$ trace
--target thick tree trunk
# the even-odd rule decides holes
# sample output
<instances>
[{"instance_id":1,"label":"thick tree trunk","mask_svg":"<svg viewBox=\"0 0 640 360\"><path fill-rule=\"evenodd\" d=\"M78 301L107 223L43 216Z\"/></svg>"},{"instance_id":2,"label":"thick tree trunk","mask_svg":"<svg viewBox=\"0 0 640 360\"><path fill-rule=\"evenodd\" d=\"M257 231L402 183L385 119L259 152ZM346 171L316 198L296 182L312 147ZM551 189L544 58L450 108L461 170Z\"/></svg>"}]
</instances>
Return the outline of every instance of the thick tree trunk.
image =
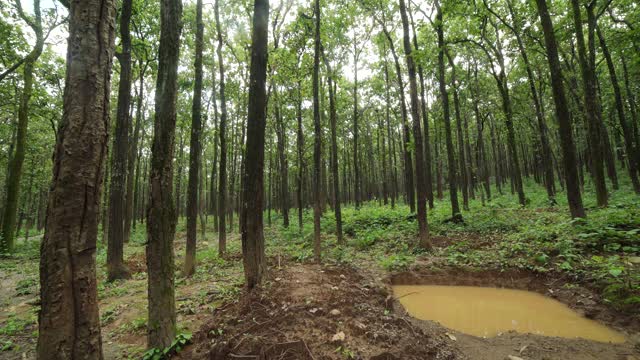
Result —
<instances>
[{"instance_id":1,"label":"thick tree trunk","mask_svg":"<svg viewBox=\"0 0 640 360\"><path fill-rule=\"evenodd\" d=\"M251 55L246 152L243 179L243 193L252 195L243 197L240 220L241 224L244 272L248 288L252 289L260 283L266 266L263 229L264 173L264 151L267 99L265 86L268 57L268 28L269 6L268 0L255 0L254 6Z\"/></svg>"},{"instance_id":2,"label":"thick tree trunk","mask_svg":"<svg viewBox=\"0 0 640 360\"><path fill-rule=\"evenodd\" d=\"M561 67L558 55L558 50L553 26L547 6L546 0L536 0L537 7L542 26L545 39L546 50L551 74L551 81L556 114L558 120L559 128L560 143L563 154L563 164L565 175L565 180L567 191L567 197L572 218L586 216L582 202L579 179L576 163L576 151L573 138L571 123L571 115L568 108L563 85Z\"/></svg>"},{"instance_id":3,"label":"thick tree trunk","mask_svg":"<svg viewBox=\"0 0 640 360\"><path fill-rule=\"evenodd\" d=\"M71 2L69 14L69 37L63 117L58 132L49 197L45 233L41 246L40 271L40 294L41 308L38 318L38 334L37 357L41 360L92 359L103 359L98 306L95 255L102 187L110 126L109 115L110 75L114 49L114 35L116 11L116 2L107 0L87 0L80 2Z\"/></svg>"},{"instance_id":4,"label":"thick tree trunk","mask_svg":"<svg viewBox=\"0 0 640 360\"><path fill-rule=\"evenodd\" d=\"M161 26L158 71L155 96L155 109L154 134L151 152L150 186L147 227L148 243L146 253L148 272L148 348L164 348L170 345L176 334L175 292L174 283L174 241L176 222L174 203L172 197L174 143L176 120L177 82L177 71L179 59L182 7L181 0L166 0L161 3Z\"/></svg>"},{"instance_id":5,"label":"thick tree trunk","mask_svg":"<svg viewBox=\"0 0 640 360\"><path fill-rule=\"evenodd\" d=\"M107 256L107 277L108 281L130 277L129 271L124 263L124 222L127 173L127 155L129 139L130 116L129 112L131 96L132 79L130 22L132 10L132 0L123 0L120 18L120 34L122 49L121 53L115 54L120 64L120 72L118 94L117 115L115 127L115 139L112 153L109 218L109 226Z\"/></svg>"},{"instance_id":6,"label":"thick tree trunk","mask_svg":"<svg viewBox=\"0 0 640 360\"><path fill-rule=\"evenodd\" d=\"M194 89L192 107L192 118L190 140L189 167L187 197L187 227L186 250L184 268L184 276L191 276L195 271L197 232L197 222L199 206L199 196L198 191L200 175L201 151L202 113L203 59L203 47L204 25L202 18L203 7L202 0L197 0L196 7L195 61L194 66L195 70Z\"/></svg>"}]
</instances>

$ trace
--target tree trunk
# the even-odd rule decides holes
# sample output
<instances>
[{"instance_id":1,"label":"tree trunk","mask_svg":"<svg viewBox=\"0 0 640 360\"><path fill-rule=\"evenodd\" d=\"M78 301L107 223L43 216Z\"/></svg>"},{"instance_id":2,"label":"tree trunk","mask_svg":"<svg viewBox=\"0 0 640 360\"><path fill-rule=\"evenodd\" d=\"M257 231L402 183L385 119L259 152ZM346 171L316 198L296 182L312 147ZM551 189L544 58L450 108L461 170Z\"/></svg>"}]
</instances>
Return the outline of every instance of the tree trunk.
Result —
<instances>
[{"instance_id":1,"label":"tree trunk","mask_svg":"<svg viewBox=\"0 0 640 360\"><path fill-rule=\"evenodd\" d=\"M188 277L192 275L195 271L197 232L197 222L199 206L199 196L198 191L200 175L201 151L202 112L203 58L203 46L204 26L202 18L203 5L201 0L197 0L196 7L195 61L194 65L195 71L194 88L192 108L192 118L190 139L189 168L187 196L187 227L186 250L184 268L184 275Z\"/></svg>"},{"instance_id":2,"label":"tree trunk","mask_svg":"<svg viewBox=\"0 0 640 360\"><path fill-rule=\"evenodd\" d=\"M438 78L444 116L443 117L445 128L446 146L447 150L449 190L452 209L452 221L459 222L463 220L460 210L458 200L456 182L456 167L451 129L449 103L448 95L446 90L445 71L444 56L445 48L443 30L443 15L437 2L438 11L436 17L436 29L438 41Z\"/></svg>"},{"instance_id":3,"label":"tree trunk","mask_svg":"<svg viewBox=\"0 0 640 360\"><path fill-rule=\"evenodd\" d=\"M614 64L609 51L604 37L598 25L596 29L601 46L603 54L606 60L611 82L614 92L616 109L623 136L626 152L628 159L628 169L630 177L632 181L633 188L636 194L640 194L640 183L637 172L638 166L633 143L633 131L630 127L625 117L621 91L619 85Z\"/></svg>"},{"instance_id":4,"label":"tree trunk","mask_svg":"<svg viewBox=\"0 0 640 360\"><path fill-rule=\"evenodd\" d=\"M220 257L226 253L226 221L225 223L226 209L227 173L227 155L226 132L227 113L225 89L225 76L222 49L223 43L223 38L220 21L219 10L219 4L220 0L215 0L215 4L214 9L216 22L217 38L218 41L217 52L220 80L219 84L220 92L220 98L221 110L219 128L220 150L219 178L218 195L218 218L219 223L218 227L219 235L218 250Z\"/></svg>"},{"instance_id":5,"label":"tree trunk","mask_svg":"<svg viewBox=\"0 0 640 360\"><path fill-rule=\"evenodd\" d=\"M263 220L264 180L264 150L267 100L265 87L266 83L266 73L268 58L268 28L269 6L268 0L255 0L254 5L249 92L246 150L243 181L243 193L252 196L243 196L242 207L240 219L241 225L243 259L245 278L249 289L253 288L260 283L266 266L264 251Z\"/></svg>"},{"instance_id":6,"label":"tree trunk","mask_svg":"<svg viewBox=\"0 0 640 360\"><path fill-rule=\"evenodd\" d=\"M177 71L179 59L182 7L181 0L166 0L161 3L161 21L158 71L155 95L155 108L154 131L151 153L151 166L149 178L150 184L147 227L148 244L146 254L148 273L148 348L164 348L170 345L176 334L175 292L174 283L174 242L176 219L172 192L173 184L173 161L176 118L177 82Z\"/></svg>"},{"instance_id":7,"label":"tree trunk","mask_svg":"<svg viewBox=\"0 0 640 360\"><path fill-rule=\"evenodd\" d=\"M464 139L462 129L462 121L460 111L460 103L458 93L455 65L450 55L448 50L444 50L451 68L451 86L453 90L454 106L458 147L458 162L460 170L460 182L463 201L463 209L469 211L469 201L468 176L465 155Z\"/></svg>"},{"instance_id":8,"label":"tree trunk","mask_svg":"<svg viewBox=\"0 0 640 360\"><path fill-rule=\"evenodd\" d=\"M130 22L132 10L132 0L123 0L120 18L120 33L122 52L115 54L120 64L120 73L118 93L117 115L113 150L112 154L110 195L108 244L107 251L107 280L111 281L130 277L129 271L124 263L124 222L127 175L127 156L129 137L130 118L129 114L132 79Z\"/></svg>"},{"instance_id":9,"label":"tree trunk","mask_svg":"<svg viewBox=\"0 0 640 360\"><path fill-rule=\"evenodd\" d=\"M413 130L415 150L417 197L417 212L419 231L420 246L424 249L430 250L432 246L429 235L426 206L426 176L424 168L421 122L419 111L419 104L416 75L416 69L412 52L412 46L410 41L409 28L406 5L404 0L400 0L400 10L403 27L403 41L405 54L409 77L411 105L411 111L413 122Z\"/></svg>"},{"instance_id":10,"label":"tree trunk","mask_svg":"<svg viewBox=\"0 0 640 360\"><path fill-rule=\"evenodd\" d=\"M304 183L303 179L304 159L304 138L302 124L302 109L301 86L301 82L298 80L297 87L297 101L296 108L297 130L297 140L296 144L297 148L298 171L297 178L297 191L298 213L298 222L300 231L302 231L303 225L303 193Z\"/></svg>"},{"instance_id":11,"label":"tree trunk","mask_svg":"<svg viewBox=\"0 0 640 360\"><path fill-rule=\"evenodd\" d=\"M333 179L333 205L336 222L336 227L337 243L342 246L344 243L342 228L342 217L340 199L339 172L338 171L337 134L337 116L335 98L336 87L333 81L333 72L327 59L324 57L325 64L327 68L327 75L329 91L330 126L331 130L331 171Z\"/></svg>"},{"instance_id":12,"label":"tree trunk","mask_svg":"<svg viewBox=\"0 0 640 360\"><path fill-rule=\"evenodd\" d=\"M321 240L320 236L321 198L321 130L319 96L319 77L320 45L320 0L315 0L314 5L315 24L314 47L314 63L312 80L313 92L313 108L314 130L314 178L313 183L314 205L313 213L314 213L314 260L319 263L321 260Z\"/></svg>"},{"instance_id":13,"label":"tree trunk","mask_svg":"<svg viewBox=\"0 0 640 360\"><path fill-rule=\"evenodd\" d=\"M97 293L95 257L102 187L110 126L109 120L110 75L115 43L114 38L116 2L88 0L70 3L66 80L63 103L64 111L57 138L44 237L41 246L40 269L40 294L41 308L38 318L38 335L37 358L42 360L89 359L103 359Z\"/></svg>"},{"instance_id":14,"label":"tree trunk","mask_svg":"<svg viewBox=\"0 0 640 360\"><path fill-rule=\"evenodd\" d=\"M606 207L608 203L608 197L605 180L603 164L603 155L601 125L602 120L600 116L596 86L595 63L595 49L593 34L596 21L593 9L596 5L596 1L591 1L587 7L588 28L590 54L588 59L588 56L583 35L581 9L579 0L571 0L574 24L574 29L576 34L578 51L578 59L583 79L584 104L588 130L588 135L590 144L589 151L593 179L596 192L597 204L600 207Z\"/></svg>"},{"instance_id":15,"label":"tree trunk","mask_svg":"<svg viewBox=\"0 0 640 360\"><path fill-rule=\"evenodd\" d=\"M275 103L274 104L276 123L276 131L277 143L278 159L280 170L280 194L281 208L283 219L283 226L288 229L289 223L289 201L288 168L288 164L286 156L286 127L280 111L280 101L277 86L273 86L273 91Z\"/></svg>"},{"instance_id":16,"label":"tree trunk","mask_svg":"<svg viewBox=\"0 0 640 360\"><path fill-rule=\"evenodd\" d=\"M134 213L135 194L134 187L137 181L139 166L138 144L142 125L144 86L144 78L145 70L143 69L142 62L139 62L140 72L139 78L140 80L136 109L136 119L135 124L132 130L132 141L129 147L127 164L128 168L127 175L125 209L124 232L124 242L128 243L130 239L132 221L135 228Z\"/></svg>"},{"instance_id":17,"label":"tree trunk","mask_svg":"<svg viewBox=\"0 0 640 360\"><path fill-rule=\"evenodd\" d=\"M571 215L573 218L586 216L582 202L579 178L576 163L576 151L572 134L571 117L566 101L556 40L552 22L547 6L546 0L536 0L538 12L541 22L545 39L546 51L550 70L553 95L555 106L557 120L558 118L560 142L563 154L563 162L567 192L567 197Z\"/></svg>"}]
</instances>

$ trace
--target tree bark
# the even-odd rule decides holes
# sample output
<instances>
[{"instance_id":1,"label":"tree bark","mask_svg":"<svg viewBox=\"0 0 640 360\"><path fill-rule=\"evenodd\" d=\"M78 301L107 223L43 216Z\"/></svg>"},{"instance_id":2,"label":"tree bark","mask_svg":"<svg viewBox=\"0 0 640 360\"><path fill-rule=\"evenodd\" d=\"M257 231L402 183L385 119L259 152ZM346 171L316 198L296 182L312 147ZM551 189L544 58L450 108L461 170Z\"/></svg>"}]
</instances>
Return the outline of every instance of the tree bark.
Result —
<instances>
[{"instance_id":1,"label":"tree bark","mask_svg":"<svg viewBox=\"0 0 640 360\"><path fill-rule=\"evenodd\" d=\"M318 264L321 260L321 246L320 229L321 207L321 186L320 182L321 176L321 128L319 98L319 74L320 52L320 15L320 0L314 0L315 27L314 36L314 63L312 80L313 94L313 108L314 130L314 151L313 155L314 161L314 178L313 183L314 205L313 214L314 212L314 259Z\"/></svg>"},{"instance_id":2,"label":"tree bark","mask_svg":"<svg viewBox=\"0 0 640 360\"><path fill-rule=\"evenodd\" d=\"M596 1L591 1L587 7L588 29L590 53L588 57L583 34L581 10L579 0L571 0L573 15L574 25L577 41L578 55L578 59L583 79L583 83L585 114L587 119L588 134L590 143L589 152L591 159L591 171L593 178L596 192L597 204L600 207L606 207L608 203L608 197L605 180L603 164L603 152L601 128L601 124L602 120L600 116L596 86L594 42L593 35L596 20L592 8L596 6Z\"/></svg>"},{"instance_id":3,"label":"tree bark","mask_svg":"<svg viewBox=\"0 0 640 360\"><path fill-rule=\"evenodd\" d=\"M225 74L222 50L223 42L219 11L219 4L220 0L216 0L214 8L216 22L217 38L218 41L217 52L220 80L219 85L221 110L219 128L220 150L219 178L218 195L218 219L219 223L218 228L219 233L218 242L218 250L220 257L226 253L226 224L225 219L227 210L226 205L227 177L227 154L226 131L227 113L225 87Z\"/></svg>"},{"instance_id":4,"label":"tree bark","mask_svg":"<svg viewBox=\"0 0 640 360\"><path fill-rule=\"evenodd\" d=\"M565 180L567 191L567 197L571 215L573 217L584 217L586 216L581 197L579 177L576 162L576 151L574 143L571 122L571 114L567 105L562 78L562 73L558 53L557 45L552 21L548 10L546 0L536 0L537 7L543 30L545 41L547 56L551 74L552 89L559 129L560 142L563 154L563 165L565 173Z\"/></svg>"},{"instance_id":5,"label":"tree bark","mask_svg":"<svg viewBox=\"0 0 640 360\"><path fill-rule=\"evenodd\" d=\"M436 29L438 41L438 78L444 116L443 117L445 128L446 146L447 152L448 170L449 192L452 211L452 220L459 223L463 220L458 201L456 182L456 167L451 128L449 101L446 89L444 56L445 48L443 30L443 17L439 3L436 3L438 10L436 16Z\"/></svg>"},{"instance_id":6,"label":"tree bark","mask_svg":"<svg viewBox=\"0 0 640 360\"><path fill-rule=\"evenodd\" d=\"M129 112L131 96L132 76L130 22L132 10L132 0L123 0L120 18L120 33L122 52L115 54L120 64L120 70L118 94L117 115L115 127L115 135L111 165L111 178L109 208L109 226L107 254L107 280L111 281L130 277L129 271L124 263L124 222L127 173L127 155L129 139L130 116Z\"/></svg>"},{"instance_id":7,"label":"tree bark","mask_svg":"<svg viewBox=\"0 0 640 360\"><path fill-rule=\"evenodd\" d=\"M406 5L404 0L400 0L400 10L403 28L403 41L405 54L409 77L411 111L413 122L413 130L415 150L417 197L417 213L418 221L420 246L425 249L430 250L432 246L429 235L426 206L426 176L424 168L421 122L419 111L419 104L416 75L416 68L412 52L412 46L410 40L410 34Z\"/></svg>"},{"instance_id":8,"label":"tree bark","mask_svg":"<svg viewBox=\"0 0 640 360\"><path fill-rule=\"evenodd\" d=\"M174 250L173 246L176 226L176 217L172 192L173 184L173 161L176 118L177 82L177 71L179 60L182 8L182 2L178 0L161 1L161 17L160 42L158 56L159 60L155 96L154 136L152 141L151 164L149 179L150 183L147 228L148 243L146 253L148 273L148 348L164 348L170 345L176 334L175 292L174 283Z\"/></svg>"},{"instance_id":9,"label":"tree bark","mask_svg":"<svg viewBox=\"0 0 640 360\"><path fill-rule=\"evenodd\" d=\"M187 227L186 250L184 268L184 276L191 276L195 271L197 232L197 222L199 206L199 196L198 191L200 175L201 151L202 113L203 61L203 47L204 25L202 17L203 7L202 0L197 0L196 7L195 61L194 66L195 70L194 89L192 107L192 118L190 140L189 167L187 197Z\"/></svg>"},{"instance_id":10,"label":"tree bark","mask_svg":"<svg viewBox=\"0 0 640 360\"><path fill-rule=\"evenodd\" d=\"M265 86L268 57L268 32L269 0L255 0L254 5L249 91L246 153L243 181L243 193L252 196L243 196L241 217L242 245L245 278L248 288L252 289L260 283L266 266L264 250L263 219L264 185L264 151L267 99Z\"/></svg>"},{"instance_id":11,"label":"tree bark","mask_svg":"<svg viewBox=\"0 0 640 360\"><path fill-rule=\"evenodd\" d=\"M336 87L333 81L333 72L327 59L324 57L325 64L327 69L327 76L329 91L330 126L331 132L331 169L333 180L333 204L336 223L336 229L337 243L342 246L344 243L342 227L342 217L340 199L340 191L338 165L337 140L337 114L335 100Z\"/></svg>"},{"instance_id":12,"label":"tree bark","mask_svg":"<svg viewBox=\"0 0 640 360\"><path fill-rule=\"evenodd\" d=\"M66 81L63 104L64 110L57 137L44 237L41 246L40 269L40 290L41 308L38 318L38 335L37 358L57 360L72 359L103 359L98 306L95 255L102 187L110 126L109 121L110 74L114 50L114 35L116 11L116 1L102 0L88 0L69 4L69 39L67 54Z\"/></svg>"}]
</instances>

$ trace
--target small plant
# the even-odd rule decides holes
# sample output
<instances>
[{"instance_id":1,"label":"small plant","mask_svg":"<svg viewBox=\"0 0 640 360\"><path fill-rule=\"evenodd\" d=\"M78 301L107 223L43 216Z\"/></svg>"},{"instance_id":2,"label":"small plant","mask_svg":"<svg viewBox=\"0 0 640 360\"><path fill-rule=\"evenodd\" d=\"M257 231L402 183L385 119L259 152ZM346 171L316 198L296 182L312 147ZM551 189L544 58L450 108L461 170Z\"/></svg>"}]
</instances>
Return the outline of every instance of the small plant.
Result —
<instances>
[{"instance_id":1,"label":"small plant","mask_svg":"<svg viewBox=\"0 0 640 360\"><path fill-rule=\"evenodd\" d=\"M172 356L180 352L185 346L191 342L192 335L189 333L180 333L176 337L169 346L163 349L153 348L149 350L143 354L142 360L163 360L168 359Z\"/></svg>"}]
</instances>

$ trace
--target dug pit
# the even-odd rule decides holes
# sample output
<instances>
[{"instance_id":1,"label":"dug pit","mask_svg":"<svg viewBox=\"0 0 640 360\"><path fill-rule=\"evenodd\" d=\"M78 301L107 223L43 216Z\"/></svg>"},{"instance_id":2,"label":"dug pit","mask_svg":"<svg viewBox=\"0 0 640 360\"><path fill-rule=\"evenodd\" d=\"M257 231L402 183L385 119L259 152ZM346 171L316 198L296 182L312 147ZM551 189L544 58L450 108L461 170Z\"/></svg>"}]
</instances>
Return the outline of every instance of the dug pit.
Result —
<instances>
[{"instance_id":1,"label":"dug pit","mask_svg":"<svg viewBox=\"0 0 640 360\"><path fill-rule=\"evenodd\" d=\"M385 282L393 296L394 310L411 314L411 323L421 328L425 332L446 334L451 344L470 359L481 360L509 359L546 360L584 360L605 359L640 360L640 323L637 314L620 312L607 305L595 289L591 288L588 283L580 283L561 274L543 274L520 270L479 270L456 268L417 267L410 271L391 274Z\"/></svg>"},{"instance_id":2,"label":"dug pit","mask_svg":"<svg viewBox=\"0 0 640 360\"><path fill-rule=\"evenodd\" d=\"M513 331L520 333L569 338L579 338L603 342L620 343L625 342L625 337L620 333L593 320L585 318L558 301L533 292L518 290L487 287L431 285L398 285L393 287L394 295L411 315L419 319L435 321L446 327L468 334L484 338L496 336L504 332Z\"/></svg>"}]
</instances>

